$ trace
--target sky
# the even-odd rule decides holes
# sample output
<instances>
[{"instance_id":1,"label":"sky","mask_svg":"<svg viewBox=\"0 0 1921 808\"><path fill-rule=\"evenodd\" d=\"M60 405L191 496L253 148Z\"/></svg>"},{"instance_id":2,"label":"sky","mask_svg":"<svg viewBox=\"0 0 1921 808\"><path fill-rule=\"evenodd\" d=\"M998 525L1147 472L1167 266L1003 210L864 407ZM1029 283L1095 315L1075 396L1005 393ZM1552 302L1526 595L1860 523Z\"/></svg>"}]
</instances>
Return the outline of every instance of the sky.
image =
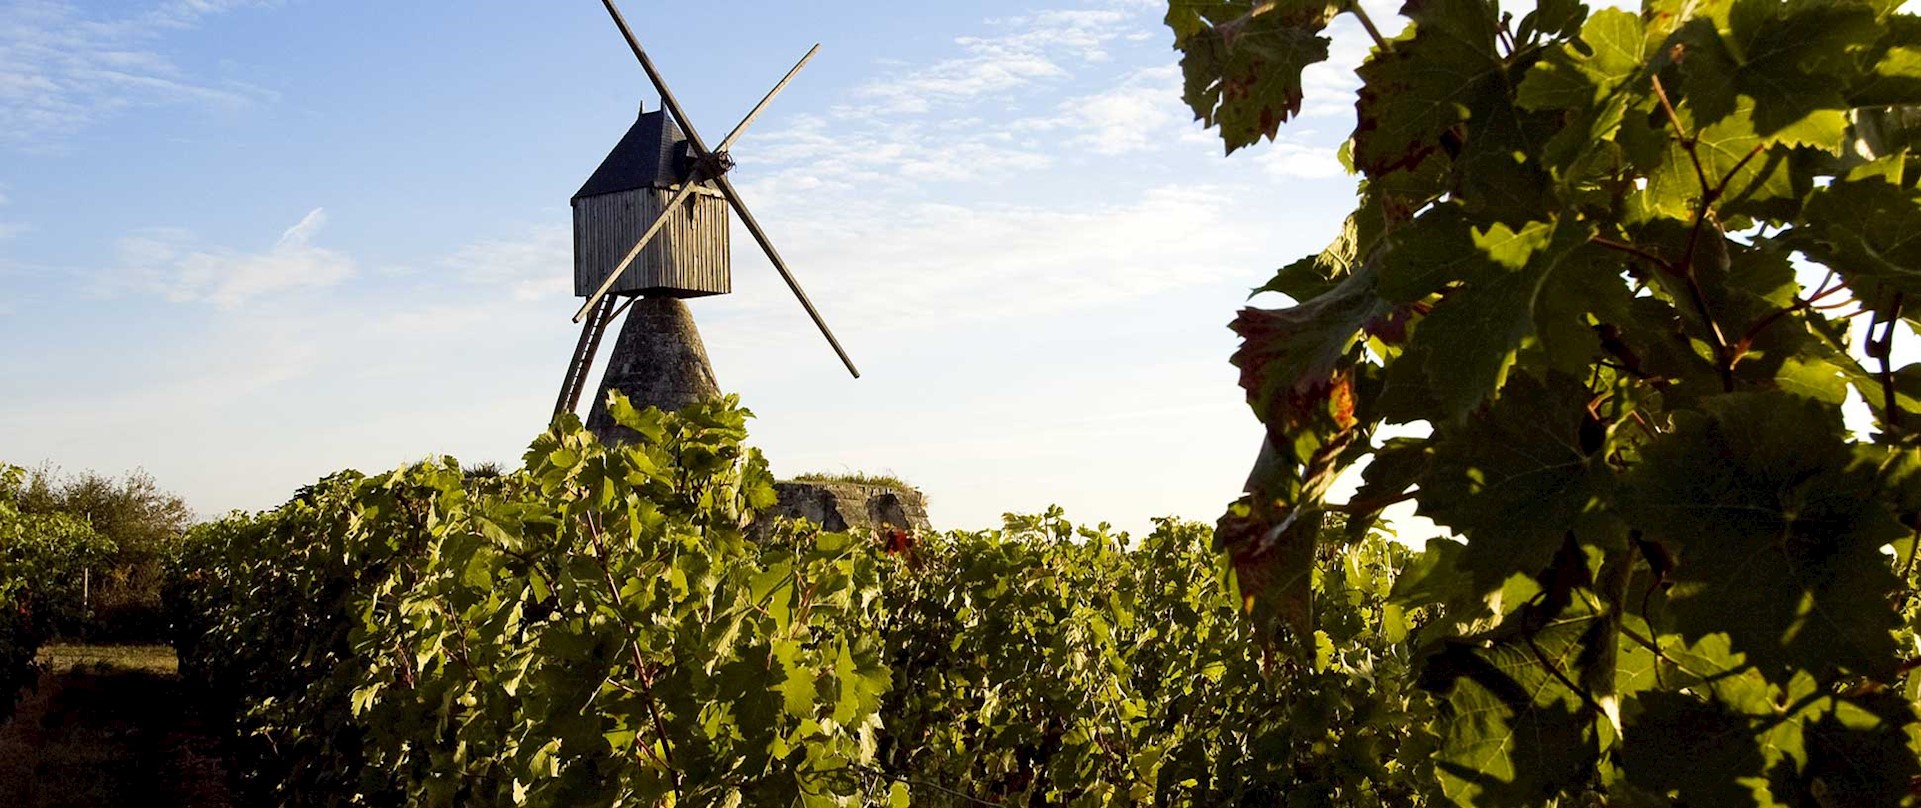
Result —
<instances>
[{"instance_id":1,"label":"sky","mask_svg":"<svg viewBox=\"0 0 1921 808\"><path fill-rule=\"evenodd\" d=\"M300 486L342 467L376 472L435 453L513 464L546 423L574 341L568 199L654 94L599 3L174 0L135 2L0 1L0 344L0 460L76 471L146 469L204 515L276 506ZM1273 269L1330 241L1353 196L1333 150L1351 126L1351 71L1363 50L1354 30L1337 40L1336 64L1312 72L1307 113L1282 139L1229 157L1180 103L1177 58L1157 5L1130 0L1000 0L984 3L741 3L705 21L685 8L629 0L626 14L704 136L717 141L812 43L822 51L735 147L735 183L864 374L852 380L736 223L735 294L691 302L720 383L756 413L752 438L781 476L811 471L893 472L925 490L937 527L978 528L1058 503L1075 519L1141 531L1158 515L1213 520L1237 494L1260 435L1236 385L1228 320Z\"/></svg>"},{"instance_id":2,"label":"sky","mask_svg":"<svg viewBox=\"0 0 1921 808\"><path fill-rule=\"evenodd\" d=\"M574 343L569 198L655 94L598 2L318 0L0 0L0 375L0 461L112 473L143 467L205 515L276 506L300 486L343 467L375 472L435 454L513 465L546 423ZM716 142L813 43L822 51L735 147L735 183L864 374L852 380L736 222L733 294L690 303L721 385L756 413L752 439L783 477L809 471L894 473L924 490L938 528L981 528L1058 503L1075 520L1141 531L1160 515L1212 521L1238 493L1261 434L1237 387L1228 321L1275 268L1324 247L1353 203L1354 186L1334 154L1352 124L1353 68L1366 52L1363 34L1343 19L1333 30L1333 58L1308 70L1306 107L1279 139L1228 156L1180 102L1177 57L1158 2L1135 0L735 3L723 14L629 0L625 13L703 135Z\"/></svg>"}]
</instances>

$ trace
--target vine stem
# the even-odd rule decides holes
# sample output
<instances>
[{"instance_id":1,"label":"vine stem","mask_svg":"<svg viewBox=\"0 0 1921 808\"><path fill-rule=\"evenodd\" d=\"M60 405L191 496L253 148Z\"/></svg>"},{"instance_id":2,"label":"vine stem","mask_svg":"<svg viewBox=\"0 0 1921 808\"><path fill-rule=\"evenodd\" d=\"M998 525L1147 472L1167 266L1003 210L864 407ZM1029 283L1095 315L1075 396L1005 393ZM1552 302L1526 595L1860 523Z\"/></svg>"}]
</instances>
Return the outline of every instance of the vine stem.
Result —
<instances>
[{"instance_id":1,"label":"vine stem","mask_svg":"<svg viewBox=\"0 0 1921 808\"><path fill-rule=\"evenodd\" d=\"M1675 271L1675 265L1659 255L1645 249L1629 243L1615 241L1604 237L1596 236L1589 239L1591 243L1609 249L1626 253L1643 259L1655 264L1657 268L1671 273Z\"/></svg>"},{"instance_id":2,"label":"vine stem","mask_svg":"<svg viewBox=\"0 0 1921 808\"><path fill-rule=\"evenodd\" d=\"M1901 319L1905 293L1897 292L1894 297L1892 307L1884 319L1878 312L1869 327L1868 348L1881 365L1878 378L1882 388L1884 403L1884 419L1889 432L1900 428L1901 418L1893 372L1892 346L1896 328ZM1880 329L1880 337L1873 336L1877 325Z\"/></svg>"},{"instance_id":3,"label":"vine stem","mask_svg":"<svg viewBox=\"0 0 1921 808\"><path fill-rule=\"evenodd\" d=\"M1350 0L1348 9L1357 19L1375 43L1378 48L1385 52L1392 52L1393 49L1390 44L1383 36L1359 0Z\"/></svg>"},{"instance_id":4,"label":"vine stem","mask_svg":"<svg viewBox=\"0 0 1921 808\"><path fill-rule=\"evenodd\" d=\"M1351 501L1347 503L1327 503L1323 505L1324 509L1332 512L1352 515L1373 513L1399 503L1414 499L1421 493L1417 488L1397 494L1383 496L1372 499Z\"/></svg>"},{"instance_id":5,"label":"vine stem","mask_svg":"<svg viewBox=\"0 0 1921 808\"><path fill-rule=\"evenodd\" d=\"M1846 281L1832 287L1826 286L1832 279L1832 271L1816 292L1806 298L1797 298L1793 304L1776 310L1752 326L1748 330L1736 344L1736 356L1731 360L1737 362L1745 354L1752 341L1769 327L1784 317L1795 312L1817 308L1816 303L1847 288Z\"/></svg>"},{"instance_id":6,"label":"vine stem","mask_svg":"<svg viewBox=\"0 0 1921 808\"><path fill-rule=\"evenodd\" d=\"M1905 588L1895 610L1904 611L1915 593L1913 582L1913 574L1916 556L1921 554L1921 526L1912 531L1910 552L1903 569L1902 577Z\"/></svg>"},{"instance_id":7,"label":"vine stem","mask_svg":"<svg viewBox=\"0 0 1921 808\"><path fill-rule=\"evenodd\" d=\"M630 636L628 642L638 678L643 692L643 699L662 750L657 754L650 746L642 746L669 774L678 804L684 801L680 772L674 761L672 745L659 710L658 701L653 692L653 684L638 642ZM601 533L589 513L583 517L595 553L595 557L616 609L624 613L624 604L618 586L613 578Z\"/></svg>"}]
</instances>

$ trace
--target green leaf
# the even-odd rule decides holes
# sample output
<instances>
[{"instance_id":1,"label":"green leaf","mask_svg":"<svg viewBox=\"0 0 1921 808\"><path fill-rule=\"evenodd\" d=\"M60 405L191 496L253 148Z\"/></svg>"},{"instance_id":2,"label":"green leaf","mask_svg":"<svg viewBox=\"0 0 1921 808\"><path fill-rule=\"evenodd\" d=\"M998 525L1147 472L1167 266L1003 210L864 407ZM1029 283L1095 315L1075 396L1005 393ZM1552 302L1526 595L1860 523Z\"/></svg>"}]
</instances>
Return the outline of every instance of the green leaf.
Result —
<instances>
[{"instance_id":1,"label":"green leaf","mask_svg":"<svg viewBox=\"0 0 1921 808\"><path fill-rule=\"evenodd\" d=\"M1780 777L1792 783L1790 793L1800 800L1835 805L1896 805L1911 800L1915 779L1921 776L1921 758L1913 748L1909 733L1917 718L1914 705L1892 692L1835 702L1834 708L1806 726L1803 732L1808 761L1797 775Z\"/></svg>"},{"instance_id":2,"label":"green leaf","mask_svg":"<svg viewBox=\"0 0 1921 808\"><path fill-rule=\"evenodd\" d=\"M1391 42L1391 49L1375 52L1357 71L1364 81L1357 103L1354 157L1355 166L1371 178L1417 166L1425 156L1441 148L1442 135L1467 120L1471 100L1503 81L1505 68L1496 46L1498 22L1494 5L1476 0L1410 0L1402 10L1413 22L1411 30Z\"/></svg>"},{"instance_id":3,"label":"green leaf","mask_svg":"<svg viewBox=\"0 0 1921 808\"><path fill-rule=\"evenodd\" d=\"M1700 126L1714 126L1730 116L1750 117L1755 135L1769 142L1811 146L1839 154L1849 105L1842 92L1855 78L1859 68L1847 52L1869 46L1879 38L1875 11L1864 2L1816 2L1782 3L1771 0L1735 0L1724 18L1695 17L1680 29L1678 62L1685 77L1687 117ZM1752 104L1744 115L1742 101Z\"/></svg>"},{"instance_id":4,"label":"green leaf","mask_svg":"<svg viewBox=\"0 0 1921 808\"><path fill-rule=\"evenodd\" d=\"M1779 213L1802 193L1789 163L1789 151L1780 144L1814 143L1840 145L1846 125L1841 113L1812 117L1803 125L1764 137L1755 129L1753 100L1742 96L1727 113L1708 125L1697 125L1688 109L1681 112L1681 119L1696 142L1694 153L1701 160L1699 173L1687 148L1669 131L1661 162L1648 174L1646 186L1630 196L1630 222L1667 218L1691 223L1700 199L1710 189L1726 187L1717 201L1719 209L1725 212ZM1704 188L1701 179L1704 174L1710 187Z\"/></svg>"},{"instance_id":5,"label":"green leaf","mask_svg":"<svg viewBox=\"0 0 1921 808\"><path fill-rule=\"evenodd\" d=\"M1327 59L1329 39L1321 35L1339 5L1321 0L1171 0L1165 22L1174 31L1184 79L1184 99L1200 121L1210 127L1218 127L1228 153L1276 135L1280 125L1300 112L1303 96L1302 69Z\"/></svg>"},{"instance_id":6,"label":"green leaf","mask_svg":"<svg viewBox=\"0 0 1921 808\"><path fill-rule=\"evenodd\" d=\"M1449 417L1460 418L1482 404L1504 384L1521 348L1533 338L1537 303L1562 262L1586 243L1589 231L1580 225L1534 222L1517 231L1500 224L1469 234L1482 260L1469 266L1465 285L1451 291L1415 329L1404 361L1418 361L1426 371L1428 390Z\"/></svg>"},{"instance_id":7,"label":"green leaf","mask_svg":"<svg viewBox=\"0 0 1921 808\"><path fill-rule=\"evenodd\" d=\"M1681 552L1669 603L1678 629L1690 640L1725 630L1734 647L1773 681L1785 683L1796 670L1824 671L1835 668L1885 680L1892 677L1896 660L1892 630L1899 623L1888 601L1897 584L1879 549L1902 536L1904 531L1877 499L1877 471L1849 447L1838 409L1808 399L1779 392L1725 395L1704 400L1705 414L1677 413L1675 429L1646 447L1639 463L1629 472L1620 501L1636 526Z\"/></svg>"},{"instance_id":8,"label":"green leaf","mask_svg":"<svg viewBox=\"0 0 1921 808\"><path fill-rule=\"evenodd\" d=\"M1921 193L1877 179L1837 181L1813 194L1804 208L1805 228L1796 230L1794 244L1848 281L1858 298L1875 305L1898 293L1921 297Z\"/></svg>"},{"instance_id":9,"label":"green leaf","mask_svg":"<svg viewBox=\"0 0 1921 808\"><path fill-rule=\"evenodd\" d=\"M1599 741L1593 718L1582 709L1576 696L1539 663L1543 658L1563 670L1571 669L1581 646L1576 640L1593 621L1581 618L1561 623L1532 638L1503 640L1484 646L1449 640L1441 652L1428 659L1421 670L1421 686L1442 698L1442 745L1436 762L1445 794L1461 805L1540 806L1561 794L1579 791L1598 760Z\"/></svg>"},{"instance_id":10,"label":"green leaf","mask_svg":"<svg viewBox=\"0 0 1921 808\"><path fill-rule=\"evenodd\" d=\"M1598 541L1611 532L1610 522L1602 517L1614 484L1602 452L1583 446L1589 393L1577 380L1553 374L1545 382L1526 376L1515 377L1492 407L1457 426L1438 426L1432 441L1432 458L1420 484L1419 513L1455 530L1468 541L1462 563L1480 592L1492 591L1514 574L1535 575L1547 566L1569 530L1583 531L1582 539Z\"/></svg>"},{"instance_id":11,"label":"green leaf","mask_svg":"<svg viewBox=\"0 0 1921 808\"><path fill-rule=\"evenodd\" d=\"M1639 17L1623 10L1610 8L1598 11L1588 18L1577 40L1551 47L1540 61L1531 68L1518 88L1517 103L1530 109L1583 109L1599 103L1644 69L1647 55L1647 37Z\"/></svg>"},{"instance_id":12,"label":"green leaf","mask_svg":"<svg viewBox=\"0 0 1921 808\"><path fill-rule=\"evenodd\" d=\"M1623 760L1627 775L1635 784L1658 793L1677 792L1681 802L1691 806L1736 808L1762 805L1755 797L1755 786L1745 781L1764 778L1766 761L1751 726L1754 717L1729 710L1725 705L1674 692L1654 691L1637 696L1625 733Z\"/></svg>"}]
</instances>

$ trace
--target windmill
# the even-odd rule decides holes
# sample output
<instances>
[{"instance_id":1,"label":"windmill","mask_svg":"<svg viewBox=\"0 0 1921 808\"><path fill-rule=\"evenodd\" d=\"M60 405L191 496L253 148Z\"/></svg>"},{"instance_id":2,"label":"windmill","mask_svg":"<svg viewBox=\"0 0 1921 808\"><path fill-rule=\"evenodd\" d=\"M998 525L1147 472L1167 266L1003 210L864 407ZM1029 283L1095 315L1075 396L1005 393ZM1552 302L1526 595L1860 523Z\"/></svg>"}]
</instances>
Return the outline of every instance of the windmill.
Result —
<instances>
[{"instance_id":1,"label":"windmill","mask_svg":"<svg viewBox=\"0 0 1921 808\"><path fill-rule=\"evenodd\" d=\"M606 330L624 312L632 310L618 337L600 389L620 389L639 405L653 404L669 410L718 393L713 374L684 299L731 292L728 211L736 215L854 378L860 374L727 177L734 164L728 149L819 50L815 44L714 149L706 145L612 0L601 0L660 97L661 109L643 113L573 198L576 295L587 298L572 319L583 328L556 404L556 414L575 411ZM598 396L586 425L597 435L622 437L605 410L604 393Z\"/></svg>"}]
</instances>

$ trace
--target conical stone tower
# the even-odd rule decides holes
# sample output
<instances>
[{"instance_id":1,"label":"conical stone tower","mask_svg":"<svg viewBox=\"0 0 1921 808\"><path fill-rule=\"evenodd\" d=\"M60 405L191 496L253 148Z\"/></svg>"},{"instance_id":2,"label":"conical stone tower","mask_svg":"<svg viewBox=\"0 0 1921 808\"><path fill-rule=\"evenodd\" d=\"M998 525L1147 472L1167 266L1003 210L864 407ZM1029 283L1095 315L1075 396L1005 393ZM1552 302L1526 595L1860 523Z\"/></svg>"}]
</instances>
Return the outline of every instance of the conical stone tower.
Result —
<instances>
[{"instance_id":1,"label":"conical stone tower","mask_svg":"<svg viewBox=\"0 0 1921 808\"><path fill-rule=\"evenodd\" d=\"M606 409L607 390L620 390L638 410L651 406L672 412L699 401L720 398L720 392L704 346L687 305L677 297L644 297L635 301L620 332L585 426L605 443L630 442L637 436L630 430L616 424Z\"/></svg>"}]
</instances>

